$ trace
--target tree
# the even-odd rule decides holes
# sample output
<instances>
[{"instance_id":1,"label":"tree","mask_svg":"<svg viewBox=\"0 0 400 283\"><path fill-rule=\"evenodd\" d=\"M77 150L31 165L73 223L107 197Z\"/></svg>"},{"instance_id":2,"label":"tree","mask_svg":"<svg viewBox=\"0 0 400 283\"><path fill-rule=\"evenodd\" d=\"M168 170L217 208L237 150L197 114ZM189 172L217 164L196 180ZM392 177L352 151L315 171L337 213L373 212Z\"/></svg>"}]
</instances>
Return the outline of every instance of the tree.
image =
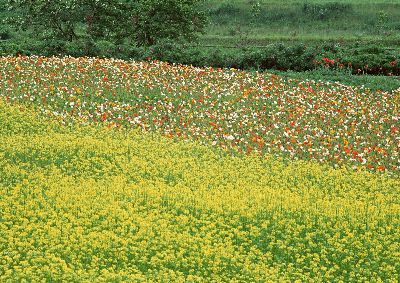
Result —
<instances>
[{"instance_id":1,"label":"tree","mask_svg":"<svg viewBox=\"0 0 400 283\"><path fill-rule=\"evenodd\" d=\"M9 5L15 13L14 20L14 25L25 30L32 30L35 34L41 38L51 38L62 39L67 41L71 41L78 38L77 30L77 26L83 14L77 9L78 1L76 0L55 1L49 0L13 0L9 1Z\"/></svg>"},{"instance_id":2,"label":"tree","mask_svg":"<svg viewBox=\"0 0 400 283\"><path fill-rule=\"evenodd\" d=\"M196 39L196 34L202 31L206 24L206 20L205 13L202 12L198 4L203 1L195 0L144 0L138 1L131 18L133 26L132 35L138 45L152 45L163 39L176 40L176 39L191 40Z\"/></svg>"},{"instance_id":3,"label":"tree","mask_svg":"<svg viewBox=\"0 0 400 283\"><path fill-rule=\"evenodd\" d=\"M19 28L33 30L41 40L57 40L70 42L83 39L94 40L107 40L117 44L129 40L138 46L146 46L153 45L165 39L174 40L194 40L197 34L204 29L206 22L205 13L200 10L199 5L202 0L84 0L8 0L9 5L19 17L14 21Z\"/></svg>"}]
</instances>

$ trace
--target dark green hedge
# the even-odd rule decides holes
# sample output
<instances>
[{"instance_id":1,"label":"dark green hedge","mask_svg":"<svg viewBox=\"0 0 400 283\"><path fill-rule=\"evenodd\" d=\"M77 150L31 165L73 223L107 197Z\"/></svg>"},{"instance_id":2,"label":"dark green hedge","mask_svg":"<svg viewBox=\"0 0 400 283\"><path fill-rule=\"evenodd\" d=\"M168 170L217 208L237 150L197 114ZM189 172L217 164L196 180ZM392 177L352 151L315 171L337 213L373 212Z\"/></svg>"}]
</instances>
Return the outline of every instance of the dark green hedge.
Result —
<instances>
[{"instance_id":1,"label":"dark green hedge","mask_svg":"<svg viewBox=\"0 0 400 283\"><path fill-rule=\"evenodd\" d=\"M167 40L150 47L135 47L129 44L115 45L106 41L95 41L86 40L70 42L52 41L42 42L28 41L16 43L12 40L0 40L0 55L31 54L50 56L55 55L87 56L110 57L125 59L146 60L150 59L166 61L174 63L190 64L196 66L214 66L212 67L258 70L274 69L279 70L308 71L320 68L337 69L345 69L354 74L400 75L400 49L389 49L371 44L358 44L342 46L334 43L327 43L319 45L291 44L276 43L262 48L224 48L218 47L214 48L198 46L190 46Z\"/></svg>"}]
</instances>

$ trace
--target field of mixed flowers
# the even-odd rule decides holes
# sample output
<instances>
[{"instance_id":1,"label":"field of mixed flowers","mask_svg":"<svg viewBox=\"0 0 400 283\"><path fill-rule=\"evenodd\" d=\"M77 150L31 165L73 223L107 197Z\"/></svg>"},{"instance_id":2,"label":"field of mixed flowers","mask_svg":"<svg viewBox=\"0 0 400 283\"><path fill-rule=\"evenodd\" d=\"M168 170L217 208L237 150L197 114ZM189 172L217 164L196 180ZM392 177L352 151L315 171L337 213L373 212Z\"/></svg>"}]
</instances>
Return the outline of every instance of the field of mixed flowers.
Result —
<instances>
[{"instance_id":1,"label":"field of mixed flowers","mask_svg":"<svg viewBox=\"0 0 400 283\"><path fill-rule=\"evenodd\" d=\"M368 89L313 81L288 81L272 75L234 70L203 69L157 62L128 62L106 59L78 58L5 57L0 62L0 281L35 281L224 282L306 282L355 281L397 282L400 278L400 157L399 108L400 88L389 92L373 92Z\"/></svg>"},{"instance_id":2,"label":"field of mixed flowers","mask_svg":"<svg viewBox=\"0 0 400 283\"><path fill-rule=\"evenodd\" d=\"M400 172L400 166L400 88L391 92L373 92L365 88L311 81L285 81L274 75L208 68L204 69L158 62L131 62L85 58L7 57L0 59L0 93L9 101L27 102L35 105L44 113L57 116L66 122L73 119L83 121L99 121L111 126L130 126L139 127L146 131L157 131L169 137L197 140L203 143L228 149L235 152L267 154L295 159L312 160L329 163L335 166L348 165L355 168L363 167L373 171Z\"/></svg>"}]
</instances>

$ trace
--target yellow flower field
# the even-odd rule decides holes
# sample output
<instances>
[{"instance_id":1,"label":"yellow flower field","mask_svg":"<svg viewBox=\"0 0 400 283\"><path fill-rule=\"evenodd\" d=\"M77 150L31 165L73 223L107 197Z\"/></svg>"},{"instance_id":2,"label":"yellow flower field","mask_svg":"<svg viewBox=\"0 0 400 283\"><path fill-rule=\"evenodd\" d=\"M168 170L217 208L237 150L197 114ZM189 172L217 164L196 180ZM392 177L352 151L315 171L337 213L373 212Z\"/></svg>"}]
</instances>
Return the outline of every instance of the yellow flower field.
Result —
<instances>
[{"instance_id":1,"label":"yellow flower field","mask_svg":"<svg viewBox=\"0 0 400 283\"><path fill-rule=\"evenodd\" d=\"M362 168L352 171L310 161L290 161L271 156L260 157L255 155L237 156L217 147L206 146L192 141L175 141L153 133L143 133L138 130L123 128L109 128L105 125L62 125L27 106L6 103L2 98L0 107L0 282L28 281L37 282L300 282L398 282L400 275L400 183L399 177L368 172Z\"/></svg>"}]
</instances>

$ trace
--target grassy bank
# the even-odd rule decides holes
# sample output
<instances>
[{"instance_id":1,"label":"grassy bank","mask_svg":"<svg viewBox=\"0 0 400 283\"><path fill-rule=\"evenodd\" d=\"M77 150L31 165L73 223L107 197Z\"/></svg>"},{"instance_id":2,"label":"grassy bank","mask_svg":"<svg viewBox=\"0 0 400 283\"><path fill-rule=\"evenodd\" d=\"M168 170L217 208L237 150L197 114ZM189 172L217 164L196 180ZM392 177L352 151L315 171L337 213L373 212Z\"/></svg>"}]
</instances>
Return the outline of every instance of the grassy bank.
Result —
<instances>
[{"instance_id":1,"label":"grassy bank","mask_svg":"<svg viewBox=\"0 0 400 283\"><path fill-rule=\"evenodd\" d=\"M334 41L344 43L358 41L365 41L392 46L399 43L400 37L400 3L396 1L297 1L249 1L239 0L237 1L207 1L206 5L211 17L211 25L204 37L209 44L234 45L241 41L246 40L251 44L262 45L269 42L284 41L313 42L324 41Z\"/></svg>"}]
</instances>

